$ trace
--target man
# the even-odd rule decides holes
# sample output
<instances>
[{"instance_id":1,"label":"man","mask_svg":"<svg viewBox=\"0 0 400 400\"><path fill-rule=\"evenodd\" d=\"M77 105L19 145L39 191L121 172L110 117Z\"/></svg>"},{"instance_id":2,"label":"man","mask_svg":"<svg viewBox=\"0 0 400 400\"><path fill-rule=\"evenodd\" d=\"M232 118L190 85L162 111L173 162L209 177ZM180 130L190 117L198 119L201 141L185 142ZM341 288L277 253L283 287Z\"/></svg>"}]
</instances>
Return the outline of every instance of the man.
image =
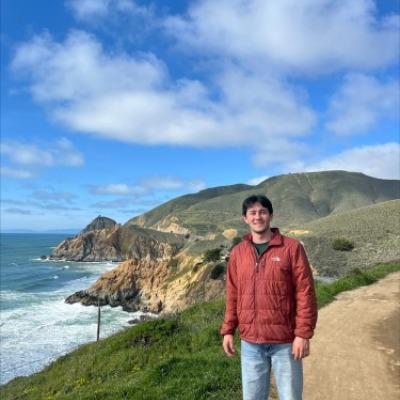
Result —
<instances>
[{"instance_id":1,"label":"man","mask_svg":"<svg viewBox=\"0 0 400 400\"><path fill-rule=\"evenodd\" d=\"M241 355L243 400L266 400L269 395L271 366L274 371L279 400L301 400L303 387L302 359L310 354L309 340L313 335L317 319L317 305L313 277L304 248L297 240L282 235L277 228L269 228L273 215L273 208L269 199L262 195L253 195L244 200L242 212L244 221L250 228L250 232L231 252L228 265L226 286L227 292L225 316L221 331L224 351L230 357L235 354L234 339L235 329L239 327L241 342Z\"/></svg>"}]
</instances>

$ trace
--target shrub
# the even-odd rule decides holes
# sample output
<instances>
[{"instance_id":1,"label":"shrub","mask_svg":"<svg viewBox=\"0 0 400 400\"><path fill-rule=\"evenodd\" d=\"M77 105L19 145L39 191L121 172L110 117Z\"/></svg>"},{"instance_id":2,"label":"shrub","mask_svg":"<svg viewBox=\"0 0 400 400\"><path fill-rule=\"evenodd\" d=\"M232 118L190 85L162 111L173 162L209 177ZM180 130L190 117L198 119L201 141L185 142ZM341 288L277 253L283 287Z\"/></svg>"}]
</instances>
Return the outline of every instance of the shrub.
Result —
<instances>
[{"instance_id":1,"label":"shrub","mask_svg":"<svg viewBox=\"0 0 400 400\"><path fill-rule=\"evenodd\" d=\"M195 273L197 273L199 269L202 265L202 263L197 263L197 264L193 266L192 272Z\"/></svg>"},{"instance_id":2,"label":"shrub","mask_svg":"<svg viewBox=\"0 0 400 400\"><path fill-rule=\"evenodd\" d=\"M215 265L210 274L210 279L216 280L217 279L224 273L226 268L225 264L221 263Z\"/></svg>"},{"instance_id":3,"label":"shrub","mask_svg":"<svg viewBox=\"0 0 400 400\"><path fill-rule=\"evenodd\" d=\"M232 243L231 250L234 247L242 241L242 237L240 236L236 236L232 239Z\"/></svg>"},{"instance_id":4,"label":"shrub","mask_svg":"<svg viewBox=\"0 0 400 400\"><path fill-rule=\"evenodd\" d=\"M335 238L332 243L332 247L334 250L345 251L351 251L355 246L353 242L344 237L337 237L339 238Z\"/></svg>"},{"instance_id":5,"label":"shrub","mask_svg":"<svg viewBox=\"0 0 400 400\"><path fill-rule=\"evenodd\" d=\"M178 259L172 259L168 262L168 266L171 270L176 271L177 268L179 263Z\"/></svg>"},{"instance_id":6,"label":"shrub","mask_svg":"<svg viewBox=\"0 0 400 400\"><path fill-rule=\"evenodd\" d=\"M205 254L205 260L209 262L213 261L217 261L220 259L221 255L221 248L214 248L216 249L211 249L206 251Z\"/></svg>"}]
</instances>

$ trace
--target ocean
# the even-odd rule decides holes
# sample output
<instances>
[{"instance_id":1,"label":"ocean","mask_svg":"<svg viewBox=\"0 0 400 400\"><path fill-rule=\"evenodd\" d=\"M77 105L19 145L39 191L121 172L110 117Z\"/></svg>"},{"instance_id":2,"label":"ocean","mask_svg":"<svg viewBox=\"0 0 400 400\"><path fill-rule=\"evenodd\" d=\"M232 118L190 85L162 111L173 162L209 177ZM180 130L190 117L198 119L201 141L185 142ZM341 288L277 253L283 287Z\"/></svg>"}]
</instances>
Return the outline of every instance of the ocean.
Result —
<instances>
[{"instance_id":1,"label":"ocean","mask_svg":"<svg viewBox=\"0 0 400 400\"><path fill-rule=\"evenodd\" d=\"M64 234L33 234L1 233L0 266L0 385L18 376L26 376L39 371L56 359L85 343L96 341L98 312L97 307L86 307L79 304L68 305L64 301L68 295L91 286L101 274L117 266L119 263L95 263L51 261L41 257L50 255L54 247L68 236ZM121 308L101 307L100 339L104 338L129 326L129 321L139 317L142 313L126 313Z\"/></svg>"}]
</instances>

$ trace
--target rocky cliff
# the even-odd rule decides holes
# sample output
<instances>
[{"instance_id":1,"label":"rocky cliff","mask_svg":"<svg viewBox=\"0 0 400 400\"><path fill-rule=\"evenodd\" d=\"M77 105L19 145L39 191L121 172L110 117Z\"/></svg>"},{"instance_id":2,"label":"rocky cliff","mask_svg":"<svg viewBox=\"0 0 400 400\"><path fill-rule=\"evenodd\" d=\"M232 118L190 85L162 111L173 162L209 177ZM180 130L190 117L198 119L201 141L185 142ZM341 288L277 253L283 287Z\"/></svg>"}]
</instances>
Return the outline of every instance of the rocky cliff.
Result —
<instances>
[{"instance_id":1,"label":"rocky cliff","mask_svg":"<svg viewBox=\"0 0 400 400\"><path fill-rule=\"evenodd\" d=\"M200 300L208 300L222 296L224 285L219 278L209 279L212 268L212 263L206 263L201 256L195 257L186 255L184 249L190 241L186 235L181 235L156 231L132 225L128 227L118 225L111 220L103 221L104 217L98 217L75 237L67 239L54 249L51 259L87 262L94 261L118 261L122 262L119 266L101 276L89 289L74 293L65 300L70 304L78 302L85 305L109 305L113 307L120 306L127 311L139 311L161 313L167 313L174 312ZM193 238L190 242L197 242Z\"/></svg>"},{"instance_id":2,"label":"rocky cliff","mask_svg":"<svg viewBox=\"0 0 400 400\"><path fill-rule=\"evenodd\" d=\"M135 226L124 227L115 224L107 229L97 229L89 230L86 228L75 237L66 239L56 247L50 256L50 259L56 260L79 261L83 262L104 261L122 262L131 259L169 259L177 253L184 243L184 238L180 235L164 233Z\"/></svg>"},{"instance_id":3,"label":"rocky cliff","mask_svg":"<svg viewBox=\"0 0 400 400\"><path fill-rule=\"evenodd\" d=\"M130 259L124 262L114 269L102 275L89 289L75 293L67 298L66 302L71 304L79 302L85 305L109 305L113 307L120 306L126 311L139 311L158 313L173 313L199 301L204 301L223 297L225 284L221 276L211 277L212 264L208 264L199 259L195 260L181 256L180 261L176 260L182 265L178 268L176 263L166 259ZM191 268L194 264L198 268Z\"/></svg>"}]
</instances>

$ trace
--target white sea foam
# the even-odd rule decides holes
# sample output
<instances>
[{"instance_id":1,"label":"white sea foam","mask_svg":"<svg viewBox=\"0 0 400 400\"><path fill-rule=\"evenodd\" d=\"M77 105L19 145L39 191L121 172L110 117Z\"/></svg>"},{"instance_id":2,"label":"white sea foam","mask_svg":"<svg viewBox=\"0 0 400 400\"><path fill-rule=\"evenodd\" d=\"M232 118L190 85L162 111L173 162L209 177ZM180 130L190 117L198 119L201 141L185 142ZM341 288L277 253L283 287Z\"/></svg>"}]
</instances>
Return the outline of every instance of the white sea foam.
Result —
<instances>
[{"instance_id":1,"label":"white sea foam","mask_svg":"<svg viewBox=\"0 0 400 400\"><path fill-rule=\"evenodd\" d=\"M115 267L118 263L69 263L68 274L76 271L87 274L80 278L65 282L58 290L46 292L33 292L6 290L2 290L0 297L2 308L0 319L0 341L1 365L0 384L4 384L15 377L29 375L40 370L60 356L69 352L82 344L96 340L97 330L97 315L98 311L96 307L86 307L79 304L66 304L65 299L68 295L91 286L101 274ZM104 338L128 326L130 320L137 318L143 313L126 313L120 308L102 307L100 337Z\"/></svg>"},{"instance_id":2,"label":"white sea foam","mask_svg":"<svg viewBox=\"0 0 400 400\"><path fill-rule=\"evenodd\" d=\"M64 296L62 292L49 294L42 294L41 298L36 298L37 303L20 308L1 311L1 336L0 347L2 359L0 385L17 376L28 375L41 369L60 356L72 350L82 344L96 340L97 330L97 315L98 311L96 307L86 307L79 304L68 305L64 301ZM120 308L102 307L101 312L101 322L100 337L104 338L126 327L131 319L136 318L143 313L126 313Z\"/></svg>"}]
</instances>

